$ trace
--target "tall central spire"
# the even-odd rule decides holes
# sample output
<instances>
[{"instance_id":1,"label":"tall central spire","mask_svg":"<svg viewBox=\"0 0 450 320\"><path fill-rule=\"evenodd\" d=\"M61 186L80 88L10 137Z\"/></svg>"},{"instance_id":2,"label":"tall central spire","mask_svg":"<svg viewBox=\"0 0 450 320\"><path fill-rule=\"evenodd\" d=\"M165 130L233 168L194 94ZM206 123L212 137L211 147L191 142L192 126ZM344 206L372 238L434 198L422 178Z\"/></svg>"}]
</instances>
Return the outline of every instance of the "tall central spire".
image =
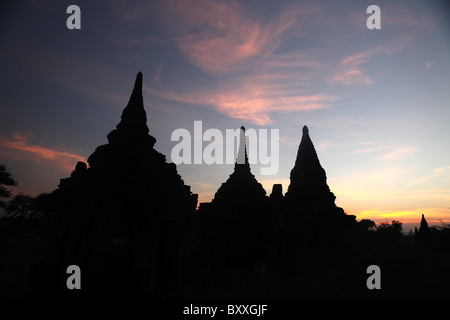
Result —
<instances>
[{"instance_id":1,"label":"tall central spire","mask_svg":"<svg viewBox=\"0 0 450 320\"><path fill-rule=\"evenodd\" d=\"M245 170L250 171L250 165L249 165L246 147L245 127L241 126L240 131L240 137L238 153L235 165L235 171L238 170Z\"/></svg>"},{"instance_id":2,"label":"tall central spire","mask_svg":"<svg viewBox=\"0 0 450 320\"><path fill-rule=\"evenodd\" d=\"M118 140L139 141L145 141L153 144L157 141L153 137L149 135L149 129L147 125L147 120L146 113L144 108L142 90L143 75L140 71L137 75L132 93L126 108L123 110L120 123L116 126L116 130L114 130L108 135L108 139L110 142L114 142Z\"/></svg>"},{"instance_id":3,"label":"tall central spire","mask_svg":"<svg viewBox=\"0 0 450 320\"><path fill-rule=\"evenodd\" d=\"M240 139L237 158L235 164L233 173L231 174L226 182L222 184L215 194L213 201L215 203L219 202L232 204L241 201L248 202L255 201L255 199L264 199L266 192L260 183L256 180L254 175L251 172L250 166L247 155L246 144L245 129L242 125L240 129Z\"/></svg>"}]
</instances>

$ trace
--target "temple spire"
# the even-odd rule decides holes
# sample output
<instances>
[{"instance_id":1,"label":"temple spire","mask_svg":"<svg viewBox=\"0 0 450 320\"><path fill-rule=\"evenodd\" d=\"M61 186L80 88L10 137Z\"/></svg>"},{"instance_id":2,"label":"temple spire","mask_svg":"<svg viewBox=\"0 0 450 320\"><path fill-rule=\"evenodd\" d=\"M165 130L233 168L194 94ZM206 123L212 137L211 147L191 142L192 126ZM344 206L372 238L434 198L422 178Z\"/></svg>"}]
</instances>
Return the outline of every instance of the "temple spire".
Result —
<instances>
[{"instance_id":1,"label":"temple spire","mask_svg":"<svg viewBox=\"0 0 450 320\"><path fill-rule=\"evenodd\" d=\"M424 216L424 214L422 214L422 219L421 219L419 231L422 232L428 232L430 230L427 222Z\"/></svg>"},{"instance_id":2,"label":"temple spire","mask_svg":"<svg viewBox=\"0 0 450 320\"><path fill-rule=\"evenodd\" d=\"M238 168L246 168L250 169L247 153L246 146L245 127L241 125L240 132L240 136L238 153L235 165L235 170Z\"/></svg>"},{"instance_id":3,"label":"temple spire","mask_svg":"<svg viewBox=\"0 0 450 320\"><path fill-rule=\"evenodd\" d=\"M302 130L303 135L299 147L296 160L295 166L299 166L303 164L313 165L320 166L320 163L314 146L309 135L309 128L305 125Z\"/></svg>"},{"instance_id":4,"label":"temple spire","mask_svg":"<svg viewBox=\"0 0 450 320\"><path fill-rule=\"evenodd\" d=\"M219 203L228 202L232 203L241 201L248 202L254 201L256 199L264 199L266 192L260 183L255 178L251 172L250 165L248 160L246 146L245 127L240 127L240 138L237 158L235 164L234 170L226 182L222 184L214 196L213 203Z\"/></svg>"},{"instance_id":5,"label":"temple spire","mask_svg":"<svg viewBox=\"0 0 450 320\"><path fill-rule=\"evenodd\" d=\"M110 142L118 140L149 141L153 145L156 141L153 137L149 135L149 129L147 125L147 120L146 113L144 108L142 90L143 77L142 72L139 72L136 77L134 87L128 103L122 113L120 123L116 126L116 130L114 130L108 135L108 139Z\"/></svg>"},{"instance_id":6,"label":"temple spire","mask_svg":"<svg viewBox=\"0 0 450 320\"><path fill-rule=\"evenodd\" d=\"M326 181L327 180L325 171L322 167L318 158L316 151L309 135L309 131L307 126L304 126L302 130L302 138L298 150L296 161L290 175L290 184L286 196L288 198L295 199L295 201L302 201L302 203L308 203L315 199L319 199L319 202L328 204L334 207L334 196L330 191Z\"/></svg>"},{"instance_id":7,"label":"temple spire","mask_svg":"<svg viewBox=\"0 0 450 320\"><path fill-rule=\"evenodd\" d=\"M127 106L128 107L133 106L137 107L141 107L141 105L143 109L143 101L142 90L143 76L142 72L138 72L135 82L133 90Z\"/></svg>"}]
</instances>

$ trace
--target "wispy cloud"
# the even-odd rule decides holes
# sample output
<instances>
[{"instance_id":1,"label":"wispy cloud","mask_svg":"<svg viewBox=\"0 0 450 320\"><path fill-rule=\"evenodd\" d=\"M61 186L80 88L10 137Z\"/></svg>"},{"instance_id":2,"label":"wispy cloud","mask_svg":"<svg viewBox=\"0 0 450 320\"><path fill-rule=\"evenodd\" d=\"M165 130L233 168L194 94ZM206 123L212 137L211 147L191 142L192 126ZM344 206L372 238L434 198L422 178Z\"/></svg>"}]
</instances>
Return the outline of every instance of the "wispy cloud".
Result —
<instances>
[{"instance_id":1,"label":"wispy cloud","mask_svg":"<svg viewBox=\"0 0 450 320\"><path fill-rule=\"evenodd\" d=\"M243 2L200 1L177 1L174 5L166 6L164 12L173 24L169 28L173 41L187 60L214 79L210 87L195 88L189 90L185 88L164 87L164 82L157 86L145 88L145 92L167 99L204 105L213 107L218 111L233 118L242 119L260 125L272 124L271 114L277 112L286 112L315 110L326 107L330 102L335 101L336 97L311 90L311 83L318 78L317 70L323 70L324 64L317 59L317 52L297 50L286 52L277 51L292 33L304 34L303 27L317 11L317 7L292 5L281 10L279 14L271 18L264 18L250 12Z\"/></svg>"},{"instance_id":2,"label":"wispy cloud","mask_svg":"<svg viewBox=\"0 0 450 320\"><path fill-rule=\"evenodd\" d=\"M349 154L357 154L366 153L370 153L381 150L382 149L384 149L384 147L376 147L372 148L366 148L362 149L349 152Z\"/></svg>"},{"instance_id":3,"label":"wispy cloud","mask_svg":"<svg viewBox=\"0 0 450 320\"><path fill-rule=\"evenodd\" d=\"M86 162L85 158L77 154L71 152L53 149L34 144L28 142L30 136L16 131L13 135L12 139L4 136L0 136L0 146L8 148L10 152L5 152L6 156L13 158L25 159L29 161L37 163L41 165L52 165L58 168L69 171L73 170L77 162L80 161Z\"/></svg>"},{"instance_id":4,"label":"wispy cloud","mask_svg":"<svg viewBox=\"0 0 450 320\"><path fill-rule=\"evenodd\" d=\"M342 93L329 94L336 91L333 85L358 86L374 85L376 81L368 72L367 67L372 58L382 54L386 55L399 53L410 44L415 35L408 29L401 28L392 18L394 12L413 29L421 27L429 28L431 24L429 18L411 17L411 13L402 6L386 6L387 17L385 22L383 12L383 26L394 26L395 35L358 52L352 52L339 56L311 46L301 47L291 44L293 39L310 38L312 27L335 26L349 22L342 18L331 23L325 9L316 4L292 3L283 7L270 17L255 13L246 2L230 1L225 2L200 0L192 1L179 0L168 3L162 1L143 6L117 4L116 12L122 23L127 24L132 21L152 29L164 30L164 38L160 40L174 45L186 60L212 80L209 86L186 86L170 80L170 65L167 65L168 75L166 79L161 79L162 64L160 63L154 77L153 87L147 87L145 92L167 99L210 106L232 118L242 119L260 125L272 124L273 113L317 110L332 106L333 102L341 98ZM111 37L117 45L147 44L159 40L150 35L125 37ZM350 15L353 24L364 26L367 16L359 11ZM360 36L359 29L354 33ZM361 23L353 21L358 18ZM156 17L155 11L161 16Z\"/></svg>"},{"instance_id":5,"label":"wispy cloud","mask_svg":"<svg viewBox=\"0 0 450 320\"><path fill-rule=\"evenodd\" d=\"M282 44L286 31L290 28L298 26L298 19L306 14L310 14L312 9L296 7L295 10L285 10L275 19L265 20L254 15L250 15L246 7L241 2L197 1L177 1L176 5L170 7L171 18L177 21L179 35L175 40L181 51L192 63L208 73L217 74L227 73L242 68L249 68L245 63L252 59L263 58L270 56Z\"/></svg>"},{"instance_id":6,"label":"wispy cloud","mask_svg":"<svg viewBox=\"0 0 450 320\"><path fill-rule=\"evenodd\" d=\"M363 65L368 62L370 58L378 54L383 53L390 52L390 49L388 49L383 46L378 46L373 49L369 50L345 57L338 64L335 72L329 76L328 81L335 84L356 85L369 85L374 84L374 81L364 74L363 69Z\"/></svg>"},{"instance_id":7,"label":"wispy cloud","mask_svg":"<svg viewBox=\"0 0 450 320\"><path fill-rule=\"evenodd\" d=\"M390 150L390 151L378 156L378 159L385 160L393 160L398 159L409 156L419 148L416 146L390 146L382 145L380 146L370 147L356 150L354 151L350 151L349 154L366 154L383 151Z\"/></svg>"},{"instance_id":8,"label":"wispy cloud","mask_svg":"<svg viewBox=\"0 0 450 320\"><path fill-rule=\"evenodd\" d=\"M414 180L410 182L407 186L408 188L413 187L419 186L430 185L432 181L432 185L435 186L439 185L439 184L437 180L443 180L447 182L450 182L450 166L444 166L446 167L442 167L436 168L434 169L431 174L425 176Z\"/></svg>"},{"instance_id":9,"label":"wispy cloud","mask_svg":"<svg viewBox=\"0 0 450 320\"><path fill-rule=\"evenodd\" d=\"M307 111L325 108L328 104L337 99L336 97L323 94L291 96L288 96L289 92L285 89L275 88L269 84L265 86L256 84L252 82L248 82L239 88L232 88L217 90L212 89L205 92L199 92L187 94L158 90L144 85L144 91L150 94L158 96L166 99L212 106L216 108L219 112L223 113L233 118L242 119L260 125L266 125L272 123L270 116L271 112L282 112Z\"/></svg>"},{"instance_id":10,"label":"wispy cloud","mask_svg":"<svg viewBox=\"0 0 450 320\"><path fill-rule=\"evenodd\" d=\"M209 188L216 187L215 185L201 182L196 182L194 183L202 188Z\"/></svg>"},{"instance_id":11,"label":"wispy cloud","mask_svg":"<svg viewBox=\"0 0 450 320\"><path fill-rule=\"evenodd\" d=\"M323 151L328 148L332 146L332 143L326 142L319 142L316 147L317 150L319 151Z\"/></svg>"},{"instance_id":12,"label":"wispy cloud","mask_svg":"<svg viewBox=\"0 0 450 320\"><path fill-rule=\"evenodd\" d=\"M387 153L381 156L380 159L393 160L405 157L411 155L411 153L412 153L418 149L418 147L402 147Z\"/></svg>"},{"instance_id":13,"label":"wispy cloud","mask_svg":"<svg viewBox=\"0 0 450 320\"><path fill-rule=\"evenodd\" d=\"M377 44L373 48L354 54L349 55L341 60L338 64L335 71L328 77L328 81L333 84L356 85L372 85L376 82L365 73L364 66L367 63L374 57L381 54L391 55L399 53L412 44L414 40L427 34L431 31L435 29L437 22L434 16L414 14L406 5L389 4L382 7L382 30L388 29L393 37L386 37L383 43ZM367 33L365 20L367 16L356 13L352 13L350 16L354 23ZM432 67L432 62L426 62L426 68Z\"/></svg>"}]
</instances>

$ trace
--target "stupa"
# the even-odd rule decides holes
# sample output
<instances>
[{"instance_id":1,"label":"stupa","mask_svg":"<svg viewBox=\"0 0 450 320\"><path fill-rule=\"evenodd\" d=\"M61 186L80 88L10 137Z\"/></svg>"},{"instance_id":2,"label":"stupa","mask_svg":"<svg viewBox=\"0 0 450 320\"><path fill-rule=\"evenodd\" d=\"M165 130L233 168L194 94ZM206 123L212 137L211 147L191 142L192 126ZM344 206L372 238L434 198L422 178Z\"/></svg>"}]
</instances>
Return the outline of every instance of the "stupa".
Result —
<instances>
[{"instance_id":1,"label":"stupa","mask_svg":"<svg viewBox=\"0 0 450 320\"><path fill-rule=\"evenodd\" d=\"M268 240L267 227L267 215L266 208L268 199L265 190L252 173L248 159L246 145L245 128L241 127L238 153L234 168L228 179L219 187L211 203L202 203L199 209L202 227L200 244L202 244L203 256L208 257L208 261L216 265L231 267L240 267L251 264L262 257Z\"/></svg>"},{"instance_id":2,"label":"stupa","mask_svg":"<svg viewBox=\"0 0 450 320\"><path fill-rule=\"evenodd\" d=\"M298 251L298 246L302 246L307 248L314 244L322 243L326 246L340 239L349 238L353 234L356 218L354 215L347 215L342 208L335 205L335 197L329 188L325 171L321 165L316 150L310 137L308 127L304 126L302 130L302 138L299 146L295 164L290 174L290 184L284 198L283 219L283 225L280 233L285 246L289 247L287 255L295 256L294 252Z\"/></svg>"},{"instance_id":3,"label":"stupa","mask_svg":"<svg viewBox=\"0 0 450 320\"><path fill-rule=\"evenodd\" d=\"M212 204L218 206L245 206L245 207L257 205L265 200L266 191L251 172L247 154L245 132L245 127L240 127L240 139L238 153L233 172L226 181L220 187L215 194Z\"/></svg>"},{"instance_id":4,"label":"stupa","mask_svg":"<svg viewBox=\"0 0 450 320\"><path fill-rule=\"evenodd\" d=\"M98 147L88 159L89 167L80 161L69 178L62 179L58 188L53 193L55 205L53 217L52 239L49 257L50 264L59 272L71 265L78 265L82 271L83 287L82 293L89 296L138 297L169 297L177 292L180 282L190 236L189 222L197 204L197 195L192 193L189 186L186 186L177 171L175 164L167 162L165 156L154 149L156 139L150 135L142 95L142 73L138 72L129 102L122 114L120 123L107 135L108 143ZM68 292L64 282L57 279L55 286L63 292Z\"/></svg>"},{"instance_id":5,"label":"stupa","mask_svg":"<svg viewBox=\"0 0 450 320\"><path fill-rule=\"evenodd\" d=\"M331 212L336 210L335 197L328 186L326 174L320 163L315 149L310 137L308 128L305 125L302 130L303 134L299 147L295 163L290 175L290 184L286 193L285 197L290 207L299 209L299 213L307 213L313 210L323 213Z\"/></svg>"}]
</instances>

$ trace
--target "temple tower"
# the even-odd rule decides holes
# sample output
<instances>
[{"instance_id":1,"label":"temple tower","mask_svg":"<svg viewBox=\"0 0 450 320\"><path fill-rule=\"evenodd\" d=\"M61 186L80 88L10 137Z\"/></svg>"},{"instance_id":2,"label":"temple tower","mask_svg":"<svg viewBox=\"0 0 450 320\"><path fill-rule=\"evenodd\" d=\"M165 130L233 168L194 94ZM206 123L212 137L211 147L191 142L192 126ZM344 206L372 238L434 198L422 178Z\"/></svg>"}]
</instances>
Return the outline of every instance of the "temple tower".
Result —
<instances>
[{"instance_id":1,"label":"temple tower","mask_svg":"<svg viewBox=\"0 0 450 320\"><path fill-rule=\"evenodd\" d=\"M202 203L199 209L199 213L202 223L202 236L203 256L208 257L208 262L212 262L213 265L223 267L239 267L248 266L264 256L264 252L269 236L267 232L267 202L266 191L251 172L250 165L248 160L246 147L245 128L241 126L238 153L233 172L225 182L218 189L211 203Z\"/></svg>"},{"instance_id":2,"label":"temple tower","mask_svg":"<svg viewBox=\"0 0 450 320\"><path fill-rule=\"evenodd\" d=\"M325 171L321 165L309 134L308 128L304 126L302 131L303 135L299 147L295 163L290 175L290 184L284 198L283 221L280 230L280 249L283 253L283 259L294 265L301 262L303 256L309 249L313 252L318 248L327 248L336 243L341 239L351 239L355 225L355 216L345 214L343 209L335 205L335 197L327 184Z\"/></svg>"},{"instance_id":3,"label":"temple tower","mask_svg":"<svg viewBox=\"0 0 450 320\"><path fill-rule=\"evenodd\" d=\"M240 130L240 139L238 153L233 172L229 177L226 182L222 183L221 187L217 191L212 202L213 205L230 207L231 206L258 206L260 202L264 202L266 193L266 191L251 172L250 166L247 155L245 132L245 128L242 126Z\"/></svg>"},{"instance_id":4,"label":"temple tower","mask_svg":"<svg viewBox=\"0 0 450 320\"><path fill-rule=\"evenodd\" d=\"M71 177L61 180L59 187L53 193L55 205L53 218L52 241L49 259L54 268L61 269L73 264L78 265L83 273L84 294L89 296L146 297L154 297L176 295L181 281L181 276L191 236L189 226L197 204L197 195L192 193L189 186L185 185L173 163L167 163L165 156L154 149L156 139L150 135L143 102L142 89L143 75L138 72L129 102L122 113L121 120L114 130L107 135L108 143L97 147L95 151L88 159L89 166L79 161Z\"/></svg>"},{"instance_id":5,"label":"temple tower","mask_svg":"<svg viewBox=\"0 0 450 320\"><path fill-rule=\"evenodd\" d=\"M319 160L315 149L310 137L308 128L305 125L302 130L303 134L298 150L295 164L290 174L290 184L285 196L286 201L293 210L298 210L300 214L318 210L324 213L336 208L334 195L330 190L327 184L327 179L325 171L322 167Z\"/></svg>"}]
</instances>

